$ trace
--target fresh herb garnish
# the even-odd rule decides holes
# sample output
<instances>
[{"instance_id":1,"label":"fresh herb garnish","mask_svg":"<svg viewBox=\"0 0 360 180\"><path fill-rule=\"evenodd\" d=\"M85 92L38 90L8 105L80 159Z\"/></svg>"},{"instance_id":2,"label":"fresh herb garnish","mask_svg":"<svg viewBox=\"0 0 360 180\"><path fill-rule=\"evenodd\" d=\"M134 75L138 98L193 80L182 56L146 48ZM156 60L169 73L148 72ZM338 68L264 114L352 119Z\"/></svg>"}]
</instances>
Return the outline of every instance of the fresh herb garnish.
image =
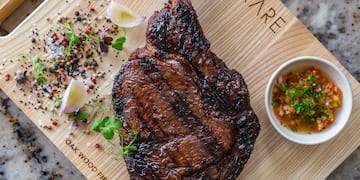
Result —
<instances>
[{"instance_id":1,"label":"fresh herb garnish","mask_svg":"<svg viewBox=\"0 0 360 180\"><path fill-rule=\"evenodd\" d=\"M77 114L77 120L78 120L82 122L86 121L90 115L91 114L81 111L80 110Z\"/></svg>"},{"instance_id":2,"label":"fresh herb garnish","mask_svg":"<svg viewBox=\"0 0 360 180\"><path fill-rule=\"evenodd\" d=\"M285 84L281 83L280 83L279 87L281 92L285 92L286 90Z\"/></svg>"},{"instance_id":3,"label":"fresh herb garnish","mask_svg":"<svg viewBox=\"0 0 360 180\"><path fill-rule=\"evenodd\" d=\"M46 68L45 64L37 64L39 65L35 66L34 70L34 74L37 76L39 76L43 74L43 73L46 69Z\"/></svg>"},{"instance_id":4,"label":"fresh herb garnish","mask_svg":"<svg viewBox=\"0 0 360 180\"><path fill-rule=\"evenodd\" d=\"M101 133L105 139L110 140L112 139L115 133L116 132L120 129L121 125L121 121L117 119L111 119L107 116L101 120L97 118L95 119L94 120L94 121L91 128L95 131Z\"/></svg>"},{"instance_id":5,"label":"fresh herb garnish","mask_svg":"<svg viewBox=\"0 0 360 180\"><path fill-rule=\"evenodd\" d=\"M63 50L64 56L71 55L73 52L73 45L81 45L81 41L80 40L76 35L71 24L67 22L65 22L60 25L63 25L69 32L70 33L65 33L65 37L67 38L68 44L64 50L64 52Z\"/></svg>"},{"instance_id":6,"label":"fresh herb garnish","mask_svg":"<svg viewBox=\"0 0 360 180\"><path fill-rule=\"evenodd\" d=\"M79 121L84 122L87 120L90 115L90 114L84 111L78 111L70 113L68 115L69 118L74 118L74 119Z\"/></svg>"},{"instance_id":7,"label":"fresh herb garnish","mask_svg":"<svg viewBox=\"0 0 360 180\"><path fill-rule=\"evenodd\" d=\"M81 43L80 39L73 33L66 33L65 36L68 40L69 38L70 43L77 44L75 45L80 45ZM70 45L69 46L70 48Z\"/></svg>"},{"instance_id":8,"label":"fresh herb garnish","mask_svg":"<svg viewBox=\"0 0 360 180\"><path fill-rule=\"evenodd\" d=\"M129 134L128 135L132 137L132 140L126 146L124 143L124 137L119 131L122 126L122 124L120 120L116 118L113 119L107 116L106 117L102 119L98 118L94 119L91 129L102 134L105 139L110 140L114 138L115 133L117 133L120 139L120 145L122 149L122 155L125 156L129 153L137 150L137 147L133 145L136 140L138 133L138 132L131 130Z\"/></svg>"},{"instance_id":9,"label":"fresh herb garnish","mask_svg":"<svg viewBox=\"0 0 360 180\"><path fill-rule=\"evenodd\" d=\"M133 130L131 130L129 134L132 138L132 139L129 144L124 146L124 138L120 133L119 135L121 143L121 145L123 148L123 154L124 156L128 155L128 153L132 152L137 150L137 147L132 144L136 141L138 134L139 133Z\"/></svg>"},{"instance_id":10,"label":"fresh herb garnish","mask_svg":"<svg viewBox=\"0 0 360 180\"><path fill-rule=\"evenodd\" d=\"M61 104L61 102L60 98L56 95L54 95L52 99L53 99L53 105L55 108L59 108Z\"/></svg>"},{"instance_id":11,"label":"fresh herb garnish","mask_svg":"<svg viewBox=\"0 0 360 180\"><path fill-rule=\"evenodd\" d=\"M38 56L34 56L34 58L33 56L31 60L33 63L35 79L36 83L41 84L46 82L47 80L47 79L44 75L44 71L46 70L46 66L39 61L41 61L39 57Z\"/></svg>"},{"instance_id":12,"label":"fresh herb garnish","mask_svg":"<svg viewBox=\"0 0 360 180\"><path fill-rule=\"evenodd\" d=\"M320 112L319 113L320 108L318 105L319 101L318 98L323 96L323 93L321 91L317 92L314 89L315 86L318 86L317 79L318 81L318 77L313 75L308 75L310 76L306 77L306 82L311 85L310 86L306 85L300 86L302 85L298 84L294 87L293 88L286 91L286 95L289 99L290 105L294 108L295 114L304 116L303 117L303 121L308 122L306 123L310 124L314 121L315 117L320 117L324 115Z\"/></svg>"},{"instance_id":13,"label":"fresh herb garnish","mask_svg":"<svg viewBox=\"0 0 360 180\"><path fill-rule=\"evenodd\" d=\"M340 106L341 102L341 91L330 82L324 74L317 69L310 67L300 72L284 74L275 86L276 90L272 98L272 103L276 114L291 130L295 127L301 129L300 131L308 130L311 131L320 131L330 125L334 120L334 115L336 108Z\"/></svg>"},{"instance_id":14,"label":"fresh herb garnish","mask_svg":"<svg viewBox=\"0 0 360 180\"><path fill-rule=\"evenodd\" d=\"M123 50L123 44L125 43L126 39L126 38L127 37L123 36L118 38L112 43L112 47L115 49L120 51Z\"/></svg>"},{"instance_id":15,"label":"fresh herb garnish","mask_svg":"<svg viewBox=\"0 0 360 180\"><path fill-rule=\"evenodd\" d=\"M26 53L21 53L17 54L17 61L20 61L22 59L28 59L28 57Z\"/></svg>"},{"instance_id":16,"label":"fresh herb garnish","mask_svg":"<svg viewBox=\"0 0 360 180\"><path fill-rule=\"evenodd\" d=\"M39 63L40 59L38 56L33 56L35 57L32 57L31 61L35 64Z\"/></svg>"}]
</instances>

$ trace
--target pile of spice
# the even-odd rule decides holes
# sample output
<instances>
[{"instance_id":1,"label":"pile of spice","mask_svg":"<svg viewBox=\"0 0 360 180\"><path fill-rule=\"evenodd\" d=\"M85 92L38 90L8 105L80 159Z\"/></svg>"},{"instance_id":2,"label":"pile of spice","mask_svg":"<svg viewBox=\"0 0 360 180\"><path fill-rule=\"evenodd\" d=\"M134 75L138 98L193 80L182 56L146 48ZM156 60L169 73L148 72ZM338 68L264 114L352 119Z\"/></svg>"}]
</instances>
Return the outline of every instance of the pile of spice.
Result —
<instances>
[{"instance_id":1,"label":"pile of spice","mask_svg":"<svg viewBox=\"0 0 360 180\"><path fill-rule=\"evenodd\" d=\"M43 113L51 111L53 115L49 121L41 119L39 121L39 126L49 130L56 129L59 125L59 117L54 117L57 112L67 113L68 119L73 120L73 126L78 126L79 122L92 122L91 129L103 135L103 137L109 141L118 136L117 145L110 143L114 151L111 153L117 157L125 155L138 149L133 144L137 138L138 131L130 131L131 142L125 145L123 133L121 133L122 123L117 117L112 118L107 114L111 114L112 106L111 97L98 92L99 88L105 80L101 81L103 79L111 79L106 75L112 71L103 64L107 64L111 67L111 63L103 63L103 57L110 55L115 56L114 59L118 59L119 52L123 50L123 46L126 40L126 32L124 28L134 27L144 22L146 17L133 14L129 9L118 3L111 2L107 10L109 18L100 16L95 8L91 7L91 1L88 1L88 7L86 10L80 9L74 12L70 17L64 16L58 13L56 19L46 19L50 27L45 34L41 33L35 23L29 37L32 45L27 53L21 53L18 58L21 68L16 71L13 76L9 73L5 74L6 80L10 82L15 81L16 85L21 93L28 98L19 101L29 109L39 110ZM84 94L89 95L91 98L88 103L80 102L79 97ZM96 143L95 148L101 148L100 144ZM128 15L118 17L118 13ZM71 131L67 136L74 135ZM83 132L89 134L89 129ZM74 104L82 104L78 106L74 107ZM50 101L52 104L45 104ZM101 3L100 7L105 7ZM13 59L9 61L13 64ZM1 69L5 64L3 62ZM111 23L116 22L118 25Z\"/></svg>"},{"instance_id":2,"label":"pile of spice","mask_svg":"<svg viewBox=\"0 0 360 180\"><path fill-rule=\"evenodd\" d=\"M36 110L40 109L44 111L49 110L53 111L60 106L63 93L72 78L82 81L86 87L86 91L95 95L93 99L97 99L101 97L97 94L97 82L101 79L105 78L106 70L99 68L99 64L103 62L103 58L110 50L116 51L115 56L118 56L119 51L123 50L123 44L126 40L125 34L125 30L112 23L110 19L97 15L96 9L91 7L86 10L81 10L75 11L71 17L66 17L59 14L56 20L46 19L52 25L45 35L40 35L36 26L32 29L30 40L32 45L27 53L23 53L19 56L19 60L23 62L20 69L15 72L14 79L18 88L23 92L27 89L31 92L27 96L29 101L21 101L20 103L28 104ZM50 99L52 102L51 110L42 102L45 97ZM11 79L9 73L6 74L7 79Z\"/></svg>"}]
</instances>

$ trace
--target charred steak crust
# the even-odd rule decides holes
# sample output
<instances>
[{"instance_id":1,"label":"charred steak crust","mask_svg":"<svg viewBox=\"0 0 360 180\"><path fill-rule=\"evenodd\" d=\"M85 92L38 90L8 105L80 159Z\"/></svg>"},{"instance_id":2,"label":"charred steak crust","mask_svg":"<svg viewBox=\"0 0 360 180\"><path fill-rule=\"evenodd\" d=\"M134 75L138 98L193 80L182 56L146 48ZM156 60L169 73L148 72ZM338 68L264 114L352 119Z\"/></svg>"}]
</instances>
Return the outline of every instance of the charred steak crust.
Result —
<instances>
[{"instance_id":1,"label":"charred steak crust","mask_svg":"<svg viewBox=\"0 0 360 180\"><path fill-rule=\"evenodd\" d=\"M258 119L250 105L249 93L243 78L237 71L229 69L210 49L210 43L204 35L190 0L169 0L165 7L150 17L146 35L147 43L145 47L136 50L122 66L114 81L114 85L112 90L115 114L120 117L124 125L123 131L135 130L140 133L136 144L138 150L127 156L125 160L131 179L235 179L240 173L249 158L260 129Z\"/></svg>"}]
</instances>

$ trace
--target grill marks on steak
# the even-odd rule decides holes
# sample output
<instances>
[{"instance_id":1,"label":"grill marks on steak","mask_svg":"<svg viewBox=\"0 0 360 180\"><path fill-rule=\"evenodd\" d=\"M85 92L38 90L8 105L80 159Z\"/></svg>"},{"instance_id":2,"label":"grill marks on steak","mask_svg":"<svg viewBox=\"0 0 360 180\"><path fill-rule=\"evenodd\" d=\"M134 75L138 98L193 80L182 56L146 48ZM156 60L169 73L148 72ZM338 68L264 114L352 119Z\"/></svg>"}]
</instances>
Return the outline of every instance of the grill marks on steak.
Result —
<instances>
[{"instance_id":1,"label":"grill marks on steak","mask_svg":"<svg viewBox=\"0 0 360 180\"><path fill-rule=\"evenodd\" d=\"M249 94L245 82L239 73L228 68L215 54L210 51L210 43L205 37L197 20L196 14L189 0L170 0L163 9L153 15L149 20L146 46L135 51L123 65L115 79L113 90L114 112L120 116L124 124L124 131L135 130L139 132L139 139L135 144L139 149L125 158L131 179L205 178L222 179L233 179L237 177L249 157L260 128L257 118L250 106Z\"/></svg>"}]
</instances>

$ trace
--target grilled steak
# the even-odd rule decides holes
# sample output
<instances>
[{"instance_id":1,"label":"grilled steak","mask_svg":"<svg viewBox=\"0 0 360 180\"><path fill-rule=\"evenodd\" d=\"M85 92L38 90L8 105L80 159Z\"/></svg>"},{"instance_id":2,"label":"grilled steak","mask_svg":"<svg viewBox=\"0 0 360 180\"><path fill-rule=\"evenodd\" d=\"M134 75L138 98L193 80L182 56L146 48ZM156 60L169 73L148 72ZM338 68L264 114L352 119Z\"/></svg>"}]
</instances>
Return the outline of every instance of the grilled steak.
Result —
<instances>
[{"instance_id":1,"label":"grilled steak","mask_svg":"<svg viewBox=\"0 0 360 180\"><path fill-rule=\"evenodd\" d=\"M113 89L114 112L123 122L124 135L131 130L139 132L138 138L135 144L139 149L129 154L125 159L131 179L235 179L239 174L248 160L259 132L260 126L256 115L250 106L249 93L243 78L236 70L229 69L210 49L210 43L206 38L197 20L197 16L189 0L169 0L165 7L150 17L146 34L147 42L146 46L136 50L122 66L115 79Z\"/></svg>"}]
</instances>

